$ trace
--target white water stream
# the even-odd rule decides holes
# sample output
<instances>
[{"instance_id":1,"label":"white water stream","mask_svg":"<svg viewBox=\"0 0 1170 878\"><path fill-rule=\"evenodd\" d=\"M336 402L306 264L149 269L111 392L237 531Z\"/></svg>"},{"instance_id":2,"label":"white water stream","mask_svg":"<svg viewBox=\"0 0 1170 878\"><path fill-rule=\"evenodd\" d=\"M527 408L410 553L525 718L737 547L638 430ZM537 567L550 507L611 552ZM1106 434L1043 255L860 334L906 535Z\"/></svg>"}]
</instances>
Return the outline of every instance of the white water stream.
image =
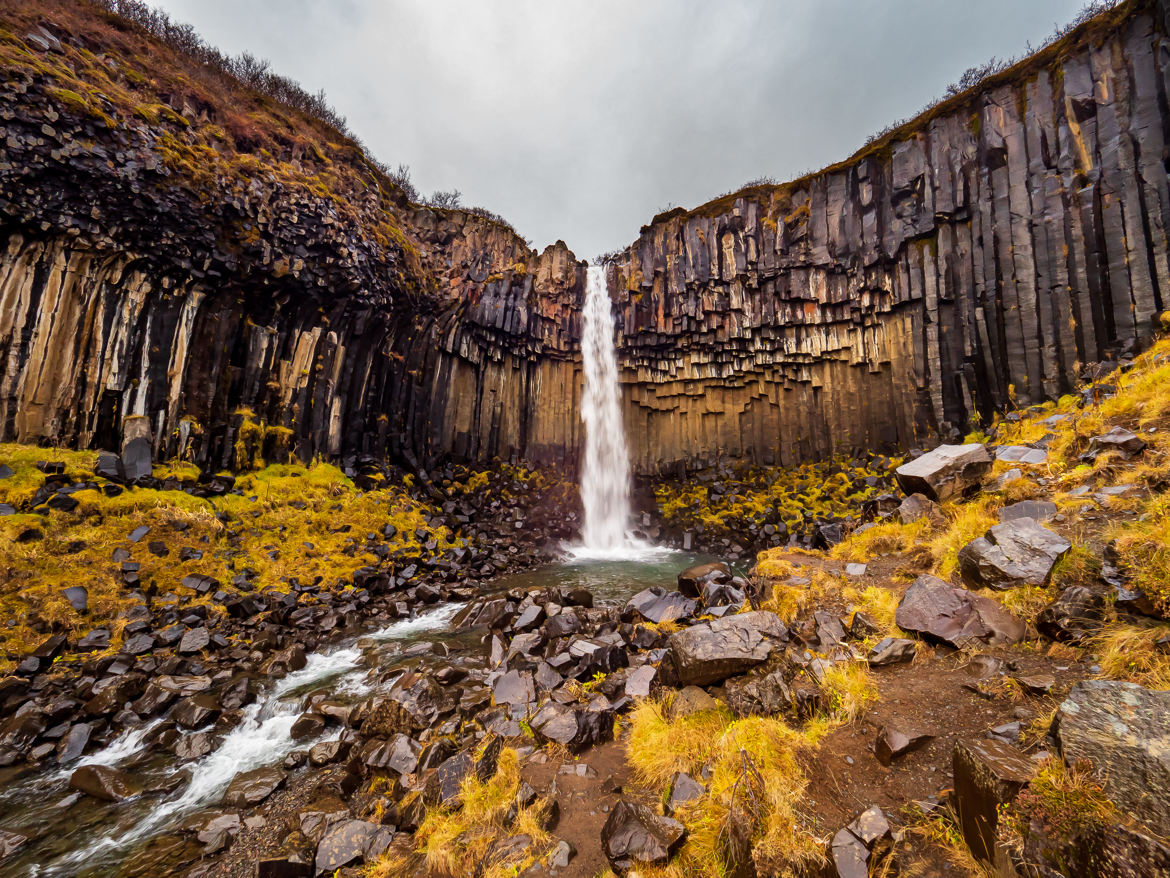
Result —
<instances>
[{"instance_id":1,"label":"white water stream","mask_svg":"<svg viewBox=\"0 0 1170 878\"><path fill-rule=\"evenodd\" d=\"M614 338L615 328L603 266L590 266L587 271L586 293L583 317L582 357L586 384L580 405L585 429L585 450L580 487L585 519L580 544L569 549L577 560L639 560L658 551L653 546L633 538L629 531L631 512L630 463L621 406L621 395Z\"/></svg>"},{"instance_id":2,"label":"white water stream","mask_svg":"<svg viewBox=\"0 0 1170 878\"><path fill-rule=\"evenodd\" d=\"M99 862L174 824L190 813L216 804L235 775L263 766L278 764L293 750L338 737L338 729L313 741L295 741L290 734L292 725L304 710L303 692L333 681L332 691L358 697L371 691L368 657L356 645L308 655L306 667L279 680L246 709L244 718L208 755L185 766L171 765L166 773L189 772L190 781L169 800L162 801L128 827L114 826L87 841L86 845L48 863L33 865L30 875L40 878L72 876L84 865ZM75 768L82 764L118 765L130 762L145 750L147 732L161 720L155 720L114 740L108 747L45 779L52 787L40 790L41 794L57 793ZM459 605L444 604L418 616L394 623L366 637L372 643L398 640L446 627Z\"/></svg>"}]
</instances>

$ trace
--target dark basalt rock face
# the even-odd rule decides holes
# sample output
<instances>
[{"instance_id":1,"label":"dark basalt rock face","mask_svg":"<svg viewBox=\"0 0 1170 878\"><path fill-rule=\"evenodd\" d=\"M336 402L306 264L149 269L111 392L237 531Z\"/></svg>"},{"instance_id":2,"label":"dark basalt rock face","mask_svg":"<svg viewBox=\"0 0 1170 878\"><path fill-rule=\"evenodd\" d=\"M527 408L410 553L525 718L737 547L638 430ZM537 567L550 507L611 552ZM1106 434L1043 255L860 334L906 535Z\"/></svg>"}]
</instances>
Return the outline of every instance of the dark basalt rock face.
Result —
<instances>
[{"instance_id":1,"label":"dark basalt rock face","mask_svg":"<svg viewBox=\"0 0 1170 878\"><path fill-rule=\"evenodd\" d=\"M353 149L343 155L349 188L322 194L297 178L314 170L310 149L289 146L274 157L246 155L255 166L245 175L174 162L190 126L216 123L221 109L175 95L157 120L105 106L114 124L64 102L45 77L25 67L0 83L0 438L121 449L124 441L149 437L157 458L192 447L194 459L213 471L233 462L246 408L264 427L262 457L288 448L303 456L387 455L413 467L448 456L482 460L519 456L538 464L573 465L578 444L579 343L585 267L560 243L537 255L509 228L477 214L412 206ZM1163 162L1167 125L1166 10L1156 0L1134 0L1123 19L1083 28L1055 49L931 111L830 170L781 186L755 186L698 208L658 216L608 270L618 315L618 347L635 468L648 474L721 455L763 463L790 463L843 449L948 437L1015 398L1023 405L1070 390L1079 365L1145 343L1170 291L1170 192ZM71 64L85 37L60 30L28 49L48 64Z\"/></svg>"}]
</instances>

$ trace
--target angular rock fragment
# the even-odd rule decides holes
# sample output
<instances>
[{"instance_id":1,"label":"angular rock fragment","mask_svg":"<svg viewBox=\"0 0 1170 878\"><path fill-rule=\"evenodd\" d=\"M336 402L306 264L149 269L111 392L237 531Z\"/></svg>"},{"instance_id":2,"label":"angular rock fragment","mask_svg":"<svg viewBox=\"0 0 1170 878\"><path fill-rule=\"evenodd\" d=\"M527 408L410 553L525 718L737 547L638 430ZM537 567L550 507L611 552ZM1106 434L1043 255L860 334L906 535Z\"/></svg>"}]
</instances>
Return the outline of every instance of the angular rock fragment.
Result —
<instances>
[{"instance_id":1,"label":"angular rock fragment","mask_svg":"<svg viewBox=\"0 0 1170 878\"><path fill-rule=\"evenodd\" d=\"M686 685L710 685L747 670L766 660L771 653L775 642L785 639L787 635L785 627L772 612L756 611L736 615L693 626L673 634L669 638L667 656L680 683Z\"/></svg>"},{"instance_id":2,"label":"angular rock fragment","mask_svg":"<svg viewBox=\"0 0 1170 878\"><path fill-rule=\"evenodd\" d=\"M908 496L919 492L937 503L965 493L977 487L992 467L992 458L983 444L941 445L932 451L902 465L895 472L900 487Z\"/></svg>"},{"instance_id":3,"label":"angular rock fragment","mask_svg":"<svg viewBox=\"0 0 1170 878\"><path fill-rule=\"evenodd\" d=\"M874 745L874 752L877 760L888 767L894 759L920 747L935 736L933 735L886 726L880 731Z\"/></svg>"},{"instance_id":4,"label":"angular rock fragment","mask_svg":"<svg viewBox=\"0 0 1170 878\"><path fill-rule=\"evenodd\" d=\"M974 588L986 587L1001 590L1021 586L1042 586L1048 583L1055 565L1071 548L1069 541L1030 518L1018 518L991 527L984 536L971 541L959 551L958 558L960 571L965 583Z\"/></svg>"},{"instance_id":5,"label":"angular rock fragment","mask_svg":"<svg viewBox=\"0 0 1170 878\"><path fill-rule=\"evenodd\" d=\"M1065 588L1052 603L1042 609L1035 619L1038 632L1055 640L1073 643L1078 643L1100 631L1105 618L1105 599L1103 595L1084 586L1076 585Z\"/></svg>"},{"instance_id":6,"label":"angular rock fragment","mask_svg":"<svg viewBox=\"0 0 1170 878\"><path fill-rule=\"evenodd\" d=\"M975 645L989 645L1010 644L1020 641L1025 633L1025 626L1002 606L992 600L961 588L956 588L933 576L923 574L912 584L903 597L896 612L896 623L900 628L958 648Z\"/></svg>"},{"instance_id":7,"label":"angular rock fragment","mask_svg":"<svg viewBox=\"0 0 1170 878\"><path fill-rule=\"evenodd\" d=\"M905 638L887 636L872 647L866 657L868 664L872 667L880 667L910 661L914 658L917 648L916 642Z\"/></svg>"},{"instance_id":8,"label":"angular rock fragment","mask_svg":"<svg viewBox=\"0 0 1170 878\"><path fill-rule=\"evenodd\" d=\"M956 741L953 753L953 766L955 807L966 843L977 859L990 864L1005 861L997 858L997 835L1000 807L1011 802L1035 774L1036 766L1019 750L995 739Z\"/></svg>"},{"instance_id":9,"label":"angular rock fragment","mask_svg":"<svg viewBox=\"0 0 1170 878\"><path fill-rule=\"evenodd\" d=\"M623 799L616 804L603 827L601 837L603 850L613 869L621 875L641 864L652 865L665 865L683 841L686 833L682 824L668 817L659 816L644 805Z\"/></svg>"},{"instance_id":10,"label":"angular rock fragment","mask_svg":"<svg viewBox=\"0 0 1170 878\"><path fill-rule=\"evenodd\" d=\"M223 796L223 805L228 807L249 808L262 802L284 783L286 778L285 772L280 767L261 767L238 775L232 780Z\"/></svg>"},{"instance_id":11,"label":"angular rock fragment","mask_svg":"<svg viewBox=\"0 0 1170 878\"><path fill-rule=\"evenodd\" d=\"M1086 680L1077 684L1058 708L1052 731L1065 761L1071 763L1087 758L1102 781L1106 794L1120 808L1136 817L1162 836L1170 836L1170 692L1151 690L1135 684L1118 681Z\"/></svg>"},{"instance_id":12,"label":"angular rock fragment","mask_svg":"<svg viewBox=\"0 0 1170 878\"><path fill-rule=\"evenodd\" d=\"M143 789L142 785L130 775L113 767L104 765L87 765L79 768L71 775L69 784L70 788L103 801L119 802L140 794Z\"/></svg>"},{"instance_id":13,"label":"angular rock fragment","mask_svg":"<svg viewBox=\"0 0 1170 878\"><path fill-rule=\"evenodd\" d=\"M696 608L696 602L677 592L669 592L657 585L636 594L628 601L626 606L651 623L671 622L692 616Z\"/></svg>"}]
</instances>

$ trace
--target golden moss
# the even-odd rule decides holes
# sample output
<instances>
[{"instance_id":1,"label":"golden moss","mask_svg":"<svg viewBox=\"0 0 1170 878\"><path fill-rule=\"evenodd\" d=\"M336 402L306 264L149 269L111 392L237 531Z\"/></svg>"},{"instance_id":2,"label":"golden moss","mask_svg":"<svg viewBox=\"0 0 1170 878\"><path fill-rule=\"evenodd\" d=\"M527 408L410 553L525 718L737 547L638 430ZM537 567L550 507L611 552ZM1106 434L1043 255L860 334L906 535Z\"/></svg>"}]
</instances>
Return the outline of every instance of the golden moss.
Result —
<instances>
[{"instance_id":1,"label":"golden moss","mask_svg":"<svg viewBox=\"0 0 1170 878\"><path fill-rule=\"evenodd\" d=\"M519 757L515 749L505 748L500 753L497 773L485 784L473 772L463 781L458 808L434 807L428 809L414 836L415 849L421 855L429 872L438 875L477 875L483 878L511 878L532 864L547 845L549 836L542 825L541 815L548 803L540 799L518 812L513 825L507 825L505 818L517 795L520 782ZM519 857L489 863L488 855L493 843L510 834L528 834L534 842L528 852ZM393 855L387 855L366 867L363 873L366 878L390 878L404 873L407 864Z\"/></svg>"},{"instance_id":2,"label":"golden moss","mask_svg":"<svg viewBox=\"0 0 1170 878\"><path fill-rule=\"evenodd\" d=\"M800 869L820 862L824 842L811 831L798 809L807 781L797 761L798 752L813 745L808 735L792 729L779 719L759 716L733 720L725 707L668 720L669 695L666 700L644 700L631 716L626 756L639 781L662 789L676 770L697 774L703 766L710 770L707 794L679 809L675 815L687 828L688 836L678 855L664 868L638 869L643 876L682 878L725 874L737 854L728 831L733 822L747 830L740 856L749 855L762 874L796 874Z\"/></svg>"}]
</instances>

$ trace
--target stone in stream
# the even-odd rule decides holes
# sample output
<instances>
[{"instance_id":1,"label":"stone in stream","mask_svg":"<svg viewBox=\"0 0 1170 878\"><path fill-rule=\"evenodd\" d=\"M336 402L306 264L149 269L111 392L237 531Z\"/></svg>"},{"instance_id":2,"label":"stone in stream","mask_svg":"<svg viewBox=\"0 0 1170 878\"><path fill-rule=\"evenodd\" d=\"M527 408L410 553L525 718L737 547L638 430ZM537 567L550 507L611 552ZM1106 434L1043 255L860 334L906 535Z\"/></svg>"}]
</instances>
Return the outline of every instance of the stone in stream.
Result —
<instances>
[{"instance_id":1,"label":"stone in stream","mask_svg":"<svg viewBox=\"0 0 1170 878\"><path fill-rule=\"evenodd\" d=\"M387 827L361 820L346 820L331 827L318 846L314 866L317 874L329 874L348 865L359 865L375 860L388 848L394 837L394 831Z\"/></svg>"},{"instance_id":2,"label":"stone in stream","mask_svg":"<svg viewBox=\"0 0 1170 878\"><path fill-rule=\"evenodd\" d=\"M228 807L249 808L261 803L285 782L286 776L280 767L261 767L238 775L231 781L223 797L223 805Z\"/></svg>"},{"instance_id":3,"label":"stone in stream","mask_svg":"<svg viewBox=\"0 0 1170 878\"><path fill-rule=\"evenodd\" d=\"M144 788L137 780L128 774L110 766L100 765L87 765L79 768L71 775L69 784L70 788L95 798L112 802L119 802L140 794Z\"/></svg>"},{"instance_id":4,"label":"stone in stream","mask_svg":"<svg viewBox=\"0 0 1170 878\"><path fill-rule=\"evenodd\" d=\"M26 836L10 831L0 829L0 863L17 852L28 840Z\"/></svg>"},{"instance_id":5,"label":"stone in stream","mask_svg":"<svg viewBox=\"0 0 1170 878\"><path fill-rule=\"evenodd\" d=\"M986 587L1002 590L1023 585L1046 586L1056 564L1071 548L1071 543L1060 535L1042 526L1035 519L1023 517L992 526L983 537L976 538L961 549L958 554L959 568L964 581L971 587Z\"/></svg>"},{"instance_id":6,"label":"stone in stream","mask_svg":"<svg viewBox=\"0 0 1170 878\"><path fill-rule=\"evenodd\" d=\"M685 839L685 829L682 824L670 818L658 815L645 805L622 799L614 806L602 830L601 836L602 846L608 860L616 872L624 874L638 864L655 865L665 865Z\"/></svg>"},{"instance_id":7,"label":"stone in stream","mask_svg":"<svg viewBox=\"0 0 1170 878\"><path fill-rule=\"evenodd\" d=\"M677 592L669 592L659 586L654 586L640 592L629 599L626 605L627 609L636 613L648 621L655 624L674 621L687 618L694 614L697 605L695 601Z\"/></svg>"},{"instance_id":8,"label":"stone in stream","mask_svg":"<svg viewBox=\"0 0 1170 878\"><path fill-rule=\"evenodd\" d=\"M1025 634L1025 626L1001 605L991 599L951 585L931 575L921 575L907 590L896 611L896 624L904 630L917 633L927 638L959 648L975 645L990 645L1011 644L1019 642Z\"/></svg>"},{"instance_id":9,"label":"stone in stream","mask_svg":"<svg viewBox=\"0 0 1170 878\"><path fill-rule=\"evenodd\" d=\"M215 697L209 694L201 694L180 701L171 712L170 717L174 722L182 728L190 730L197 729L210 724L216 720L221 713L218 701Z\"/></svg>"},{"instance_id":10,"label":"stone in stream","mask_svg":"<svg viewBox=\"0 0 1170 878\"><path fill-rule=\"evenodd\" d=\"M58 763L70 762L80 757L84 752L89 740L93 728L89 723L78 723L71 726L59 743L57 749L57 759Z\"/></svg>"},{"instance_id":11,"label":"stone in stream","mask_svg":"<svg viewBox=\"0 0 1170 878\"><path fill-rule=\"evenodd\" d=\"M754 611L723 618L690 627L670 635L667 656L680 684L702 686L717 683L728 677L741 673L765 661L771 653L775 642L787 640L787 630L774 613L763 611Z\"/></svg>"},{"instance_id":12,"label":"stone in stream","mask_svg":"<svg viewBox=\"0 0 1170 878\"><path fill-rule=\"evenodd\" d=\"M897 468L895 474L900 487L908 496L919 492L937 503L966 493L979 485L992 466L992 460L985 445L979 444L941 445L930 452Z\"/></svg>"},{"instance_id":13,"label":"stone in stream","mask_svg":"<svg viewBox=\"0 0 1170 878\"><path fill-rule=\"evenodd\" d=\"M1162 836L1170 836L1170 723L1170 692L1151 690L1135 684L1119 681L1087 680L1076 684L1059 707L1053 723L1052 733L1066 762L1088 759L1103 783L1105 793L1120 809L1133 815Z\"/></svg>"}]
</instances>

